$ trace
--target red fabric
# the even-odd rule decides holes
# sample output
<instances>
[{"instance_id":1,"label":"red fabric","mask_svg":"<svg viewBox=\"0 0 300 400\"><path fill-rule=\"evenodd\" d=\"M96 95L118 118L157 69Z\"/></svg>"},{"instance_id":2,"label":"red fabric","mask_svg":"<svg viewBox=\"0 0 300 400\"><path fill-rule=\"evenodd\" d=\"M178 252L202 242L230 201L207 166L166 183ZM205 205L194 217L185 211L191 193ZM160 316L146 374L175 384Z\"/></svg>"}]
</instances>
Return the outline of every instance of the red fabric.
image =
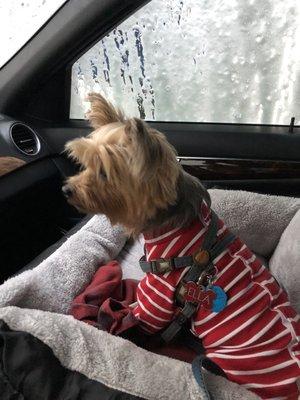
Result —
<instances>
[{"instance_id":1,"label":"red fabric","mask_svg":"<svg viewBox=\"0 0 300 400\"><path fill-rule=\"evenodd\" d=\"M296 383L297 378L300 378L300 318L290 304L285 292L258 259L238 237L233 243L214 260L216 275L215 285L220 287L227 293L228 303L224 310L216 314L201 305L192 317L191 331L200 338L206 350L207 357L214 361L226 374L230 380L237 382L265 399L275 398L286 399L297 399L299 394ZM133 311L145 332L152 334L158 332L170 324L176 312L175 297L175 289L188 268L184 268L157 276L149 272L139 284L137 291L138 304ZM152 236L144 236L148 262L155 259L191 255L199 248L206 234L211 216L209 208L203 204L200 216L188 228L157 232ZM220 240L228 231L223 221L218 220L218 236Z\"/></svg>"},{"instance_id":2,"label":"red fabric","mask_svg":"<svg viewBox=\"0 0 300 400\"><path fill-rule=\"evenodd\" d=\"M129 329L139 325L139 321L133 316L132 311L129 305L136 302L136 289L139 281L128 279L122 281L122 271L118 261L113 261L105 265L100 267L93 277L90 283L73 301L71 306L70 313L74 318L92 325L100 329L116 335L125 334ZM179 346L176 344L165 345L151 337L144 337L143 332L138 332L139 340L139 344L144 348L155 353L178 359L187 362L192 362L196 355L196 352L184 346Z\"/></svg>"},{"instance_id":3,"label":"red fabric","mask_svg":"<svg viewBox=\"0 0 300 400\"><path fill-rule=\"evenodd\" d=\"M133 315L129 305L136 302L136 290L138 282L131 279L122 280L122 272L120 266L117 261L113 261L99 268L93 277L91 282L83 292L74 299L71 306L70 313L75 318L81 321L88 323L112 334L118 335L134 326L138 325L138 322Z\"/></svg>"}]
</instances>

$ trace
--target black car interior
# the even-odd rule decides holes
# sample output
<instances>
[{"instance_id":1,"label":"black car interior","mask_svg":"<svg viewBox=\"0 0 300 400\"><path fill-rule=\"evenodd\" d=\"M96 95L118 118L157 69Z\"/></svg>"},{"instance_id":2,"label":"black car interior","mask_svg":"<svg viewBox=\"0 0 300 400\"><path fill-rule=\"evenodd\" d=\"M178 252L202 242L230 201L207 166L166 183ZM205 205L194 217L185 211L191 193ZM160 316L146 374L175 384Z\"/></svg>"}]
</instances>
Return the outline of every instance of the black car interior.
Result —
<instances>
[{"instance_id":1,"label":"black car interior","mask_svg":"<svg viewBox=\"0 0 300 400\"><path fill-rule=\"evenodd\" d=\"M78 169L64 154L65 143L73 138L89 134L91 129L85 120L73 120L69 118L71 75L72 64L97 41L114 27L148 1L137 0L88 0L68 0L0 71L0 157L13 157L24 161L24 165L0 177L0 254L0 283L25 267L32 267L54 251L60 243L81 226L83 216L66 203L61 191L64 179ZM247 190L262 193L300 197L300 126L197 123L151 122L153 126L166 134L169 141L176 147L179 160L187 171L199 177L207 187L212 187Z\"/></svg>"}]
</instances>

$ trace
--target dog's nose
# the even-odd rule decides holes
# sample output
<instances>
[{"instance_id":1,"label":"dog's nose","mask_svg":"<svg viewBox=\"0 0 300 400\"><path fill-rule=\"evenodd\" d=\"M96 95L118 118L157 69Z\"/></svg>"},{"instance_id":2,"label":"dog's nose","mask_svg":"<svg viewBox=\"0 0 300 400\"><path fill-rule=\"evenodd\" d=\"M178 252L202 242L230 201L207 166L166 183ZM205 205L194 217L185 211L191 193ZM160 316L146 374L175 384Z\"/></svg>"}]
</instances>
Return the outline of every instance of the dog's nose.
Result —
<instances>
[{"instance_id":1,"label":"dog's nose","mask_svg":"<svg viewBox=\"0 0 300 400\"><path fill-rule=\"evenodd\" d=\"M68 198L72 195L72 189L70 185L65 185L62 187L62 191L65 197Z\"/></svg>"}]
</instances>

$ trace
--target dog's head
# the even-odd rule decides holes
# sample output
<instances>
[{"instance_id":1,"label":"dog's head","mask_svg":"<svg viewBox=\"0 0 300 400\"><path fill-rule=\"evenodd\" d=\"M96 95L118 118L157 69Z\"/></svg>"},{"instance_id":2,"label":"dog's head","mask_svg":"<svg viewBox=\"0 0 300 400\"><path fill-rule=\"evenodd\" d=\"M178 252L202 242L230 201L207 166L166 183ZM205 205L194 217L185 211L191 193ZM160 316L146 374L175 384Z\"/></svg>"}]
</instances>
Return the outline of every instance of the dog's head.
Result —
<instances>
[{"instance_id":1,"label":"dog's head","mask_svg":"<svg viewBox=\"0 0 300 400\"><path fill-rule=\"evenodd\" d=\"M91 93L88 98L91 104L90 111L87 115L92 126L95 130L87 137L74 140L68 143L66 148L71 157L77 161L82 167L79 174L69 178L63 190L69 202L81 211L89 213L102 213L108 216L112 223L122 223L130 233L139 233L149 220L153 219L159 211L166 209L171 205L175 204L177 197L177 182L181 168L177 161L175 149L168 142L163 134L150 127L143 121L136 118L126 119L122 113L116 109L99 94Z\"/></svg>"}]
</instances>

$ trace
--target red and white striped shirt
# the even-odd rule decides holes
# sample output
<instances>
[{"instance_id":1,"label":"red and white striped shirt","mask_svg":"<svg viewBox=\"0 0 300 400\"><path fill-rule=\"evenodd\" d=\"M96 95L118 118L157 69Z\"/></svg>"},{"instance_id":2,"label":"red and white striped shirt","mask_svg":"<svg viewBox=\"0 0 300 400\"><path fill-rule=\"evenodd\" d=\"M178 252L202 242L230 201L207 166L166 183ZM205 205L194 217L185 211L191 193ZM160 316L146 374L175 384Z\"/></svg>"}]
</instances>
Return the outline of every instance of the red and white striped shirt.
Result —
<instances>
[{"instance_id":1,"label":"red and white striped shirt","mask_svg":"<svg viewBox=\"0 0 300 400\"><path fill-rule=\"evenodd\" d=\"M222 312L215 313L200 306L191 321L191 332L202 340L207 356L223 369L229 379L242 385L264 399L298 399L299 392L296 382L300 375L300 318L290 304L286 293L278 284L267 269L238 237L213 261L218 273L214 285L222 287L228 297L228 304ZM138 305L133 310L134 315L140 320L142 329L151 334L157 332L168 326L174 317L176 311L175 298L175 289L181 279L190 267L186 267L161 275L148 274L139 284L137 292ZM149 237L145 236L146 255L148 261L160 258L178 257L191 254L200 248L211 218L210 209L203 203L199 217L186 228L174 229ZM228 231L223 221L218 220L218 237L222 238Z\"/></svg>"}]
</instances>

